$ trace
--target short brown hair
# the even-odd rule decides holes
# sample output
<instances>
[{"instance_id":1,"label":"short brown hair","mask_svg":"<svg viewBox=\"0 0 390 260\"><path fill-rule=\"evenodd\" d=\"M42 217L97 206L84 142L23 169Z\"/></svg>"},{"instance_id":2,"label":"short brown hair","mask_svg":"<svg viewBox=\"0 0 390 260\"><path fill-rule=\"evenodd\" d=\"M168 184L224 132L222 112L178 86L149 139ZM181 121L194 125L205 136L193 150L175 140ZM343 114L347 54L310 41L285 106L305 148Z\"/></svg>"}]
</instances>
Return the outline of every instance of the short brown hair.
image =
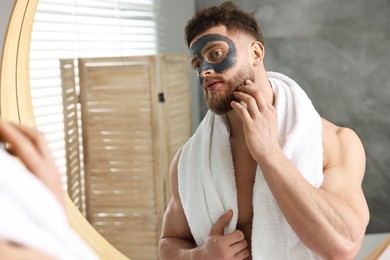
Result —
<instances>
[{"instance_id":1,"label":"short brown hair","mask_svg":"<svg viewBox=\"0 0 390 260\"><path fill-rule=\"evenodd\" d=\"M187 23L185 30L185 40L188 47L189 47L192 40L198 35L213 27L223 25L228 29L236 32L241 31L259 41L264 45L262 32L253 15L242 10L240 8L230 1L228 1L216 6L204 9L196 13Z\"/></svg>"}]
</instances>

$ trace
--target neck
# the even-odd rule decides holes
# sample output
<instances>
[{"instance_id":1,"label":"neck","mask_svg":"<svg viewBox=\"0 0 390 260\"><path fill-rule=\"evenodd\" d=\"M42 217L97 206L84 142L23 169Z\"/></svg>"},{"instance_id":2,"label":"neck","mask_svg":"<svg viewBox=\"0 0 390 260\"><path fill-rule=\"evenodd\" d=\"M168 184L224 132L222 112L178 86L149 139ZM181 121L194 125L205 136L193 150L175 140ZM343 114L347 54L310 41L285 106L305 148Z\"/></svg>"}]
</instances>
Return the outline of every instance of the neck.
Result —
<instances>
[{"instance_id":1,"label":"neck","mask_svg":"<svg viewBox=\"0 0 390 260\"><path fill-rule=\"evenodd\" d=\"M264 72L259 75L255 80L254 86L255 88L259 88L263 94L264 101L269 105L273 105L275 101L275 96L272 89L271 85L266 74L265 69ZM230 128L230 138L243 139L245 138L244 133L242 122L242 121L238 113L234 110L232 110L226 114L227 118Z\"/></svg>"}]
</instances>

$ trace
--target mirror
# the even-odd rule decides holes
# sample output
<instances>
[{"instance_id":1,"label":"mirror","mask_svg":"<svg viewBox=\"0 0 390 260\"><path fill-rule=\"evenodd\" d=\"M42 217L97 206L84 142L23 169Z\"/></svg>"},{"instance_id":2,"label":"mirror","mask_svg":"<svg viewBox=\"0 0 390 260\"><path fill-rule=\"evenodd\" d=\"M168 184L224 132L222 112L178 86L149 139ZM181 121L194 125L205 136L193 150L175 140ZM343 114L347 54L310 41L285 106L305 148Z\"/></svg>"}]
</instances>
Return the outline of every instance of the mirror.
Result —
<instances>
[{"instance_id":1,"label":"mirror","mask_svg":"<svg viewBox=\"0 0 390 260\"><path fill-rule=\"evenodd\" d=\"M34 117L32 113L31 99L29 89L29 50L29 46L33 20L38 0L19 0L17 1L8 1L5 10L10 10L9 15L1 16L5 18L10 17L9 21L2 22L1 26L8 24L8 29L2 27L2 32L7 31L4 39L3 54L2 59L0 92L1 98L1 115L4 119L32 126L35 125ZM112 246L98 233L93 228L80 213L67 196L66 199L66 207L70 224L90 246L101 259L129 259ZM7 8L12 5L14 9Z\"/></svg>"},{"instance_id":2,"label":"mirror","mask_svg":"<svg viewBox=\"0 0 390 260\"><path fill-rule=\"evenodd\" d=\"M19 39L27 39L22 43L20 43L20 48L15 53L19 59L24 59L17 62L18 67L13 69L19 73L13 73L22 79L12 85L12 76L9 71L3 74L2 79L5 83L1 86L6 86L11 92L16 90L15 96L8 106L7 101L9 102L12 93L3 92L7 89L2 89L2 97L6 101L2 102L4 109L2 109L4 118L11 119L18 121L24 124L32 125L34 126L36 121L32 113L31 104L31 100L29 88L30 84L28 66L29 62L28 58L30 54L28 50L29 48L31 28L35 10L37 7L38 1L30 1L26 2L18 1L17 4L23 4L24 11L22 20L25 26L30 25L30 28L23 27L22 29L12 30L13 31L24 31L23 35L25 35ZM75 221L84 222L85 221L76 209L69 203L72 213L77 220ZM183 5L182 9L191 12L193 10L190 2L184 3L181 1L177 1L176 6ZM94 245L97 252L105 251L103 246ZM169 9L174 10L167 4L166 7L159 10L163 13ZM168 51L176 45L170 45L165 46L165 51ZM14 53L8 47L6 53L8 55ZM183 18L184 20L192 14L184 13ZM87 232L90 233L94 236L97 235L93 229ZM173 19L179 30L179 25L177 25L177 16L175 19L171 18L173 24ZM172 27L171 30L164 35L164 37L169 37L170 33L172 33ZM4 61L9 65L9 59L5 58ZM85 223L81 223L79 228L82 229ZM7 66L7 71L13 68L12 66ZM96 238L86 238L86 240L96 240ZM181 49L185 49L183 41L179 43L184 47ZM26 73L25 76L18 71L22 71ZM182 29L180 26L180 31L182 34ZM187 8L189 4L191 8ZM84 236L86 232L82 232ZM16 37L12 37L11 38L16 39ZM23 63L23 69L21 66ZM11 115L8 118L7 115Z\"/></svg>"},{"instance_id":3,"label":"mirror","mask_svg":"<svg viewBox=\"0 0 390 260\"><path fill-rule=\"evenodd\" d=\"M9 22L4 20L2 31L6 33L3 43L3 50L1 72L1 113L3 118L14 121L23 122L29 125L33 125L34 120L31 108L31 100L29 92L28 63L29 47L31 27L32 20L35 12L36 2L17 1L14 6L14 1L6 1L4 12L14 10L11 17L11 12L1 17L4 19L10 18ZM18 83L22 86L17 88ZM19 98L22 102L18 102ZM8 30L5 26L8 25Z\"/></svg>"}]
</instances>

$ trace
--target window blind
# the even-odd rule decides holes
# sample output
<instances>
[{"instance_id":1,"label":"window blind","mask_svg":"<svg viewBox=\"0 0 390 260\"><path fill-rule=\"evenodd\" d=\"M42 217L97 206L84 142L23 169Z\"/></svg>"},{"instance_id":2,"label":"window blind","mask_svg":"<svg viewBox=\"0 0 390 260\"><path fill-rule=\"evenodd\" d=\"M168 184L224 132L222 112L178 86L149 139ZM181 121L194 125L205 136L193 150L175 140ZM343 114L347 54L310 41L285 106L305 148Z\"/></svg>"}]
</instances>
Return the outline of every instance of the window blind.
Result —
<instances>
[{"instance_id":1,"label":"window blind","mask_svg":"<svg viewBox=\"0 0 390 260\"><path fill-rule=\"evenodd\" d=\"M155 14L156 10L154 0L40 0L36 12L31 41L30 62L31 93L34 112L38 129L44 133L56 163L63 175L64 185L66 168L62 101L61 88L61 82L60 59L98 57L153 55L157 53Z\"/></svg>"}]
</instances>

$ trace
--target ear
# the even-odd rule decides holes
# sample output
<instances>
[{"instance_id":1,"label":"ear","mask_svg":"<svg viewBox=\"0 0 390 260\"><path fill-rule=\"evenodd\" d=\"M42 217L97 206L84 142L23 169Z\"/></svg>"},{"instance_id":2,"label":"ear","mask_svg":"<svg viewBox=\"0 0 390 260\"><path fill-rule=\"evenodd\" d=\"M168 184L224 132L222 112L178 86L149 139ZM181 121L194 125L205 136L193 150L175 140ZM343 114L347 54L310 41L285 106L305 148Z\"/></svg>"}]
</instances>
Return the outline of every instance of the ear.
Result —
<instances>
[{"instance_id":1,"label":"ear","mask_svg":"<svg viewBox=\"0 0 390 260\"><path fill-rule=\"evenodd\" d=\"M263 62L265 51L264 47L262 43L258 41L256 41L252 43L252 54L253 66L257 66L261 64Z\"/></svg>"}]
</instances>

